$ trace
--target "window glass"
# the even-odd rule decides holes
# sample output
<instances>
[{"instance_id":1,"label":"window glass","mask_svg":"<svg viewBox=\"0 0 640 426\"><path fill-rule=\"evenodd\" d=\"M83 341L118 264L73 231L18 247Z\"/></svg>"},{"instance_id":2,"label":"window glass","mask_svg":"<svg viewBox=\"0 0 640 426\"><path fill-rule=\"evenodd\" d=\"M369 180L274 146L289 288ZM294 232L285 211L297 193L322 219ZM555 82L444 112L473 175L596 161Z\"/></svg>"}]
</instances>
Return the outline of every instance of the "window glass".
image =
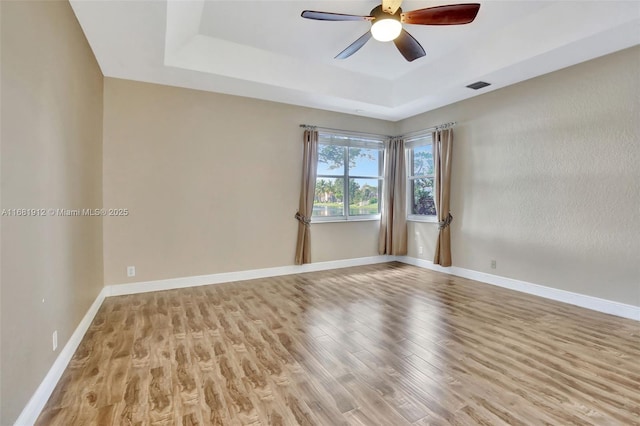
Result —
<instances>
[{"instance_id":1,"label":"window glass","mask_svg":"<svg viewBox=\"0 0 640 426\"><path fill-rule=\"evenodd\" d=\"M379 200L381 184L381 180L377 179L349 178L349 215L351 216L374 215L379 213Z\"/></svg>"},{"instance_id":2,"label":"window glass","mask_svg":"<svg viewBox=\"0 0 640 426\"><path fill-rule=\"evenodd\" d=\"M408 170L408 198L408 214L410 219L415 219L426 218L436 215L434 196L434 172L433 149L431 135L424 135L424 136L416 138L407 143L407 154L409 163Z\"/></svg>"},{"instance_id":3,"label":"window glass","mask_svg":"<svg viewBox=\"0 0 640 426\"><path fill-rule=\"evenodd\" d=\"M412 197L411 202L411 214L418 215L435 216L436 214L434 199L433 184L433 178L417 178L411 180L411 187L410 192Z\"/></svg>"},{"instance_id":4,"label":"window glass","mask_svg":"<svg viewBox=\"0 0 640 426\"><path fill-rule=\"evenodd\" d=\"M382 186L383 144L382 140L366 139L341 135L321 134L318 149L318 159L313 212L312 217L318 219L341 220L347 220L351 217L356 218L378 218L380 213L380 206L379 202Z\"/></svg>"},{"instance_id":5,"label":"window glass","mask_svg":"<svg viewBox=\"0 0 640 426\"><path fill-rule=\"evenodd\" d=\"M318 150L318 157L317 174L318 176L325 175L338 175L343 176L344 172L344 160L345 152L344 154L345 147L337 145L324 145L320 144Z\"/></svg>"},{"instance_id":6,"label":"window glass","mask_svg":"<svg viewBox=\"0 0 640 426\"><path fill-rule=\"evenodd\" d=\"M433 175L433 162L432 145L428 145L424 146L416 146L413 150L412 175L416 176Z\"/></svg>"},{"instance_id":7,"label":"window glass","mask_svg":"<svg viewBox=\"0 0 640 426\"><path fill-rule=\"evenodd\" d=\"M324 177L316 179L315 196L312 216L319 216L323 217L332 216L344 216L344 178L332 178Z\"/></svg>"},{"instance_id":8,"label":"window glass","mask_svg":"<svg viewBox=\"0 0 640 426\"><path fill-rule=\"evenodd\" d=\"M349 147L349 176L377 176L381 175L380 164L381 151L376 149L359 148L355 147Z\"/></svg>"}]
</instances>

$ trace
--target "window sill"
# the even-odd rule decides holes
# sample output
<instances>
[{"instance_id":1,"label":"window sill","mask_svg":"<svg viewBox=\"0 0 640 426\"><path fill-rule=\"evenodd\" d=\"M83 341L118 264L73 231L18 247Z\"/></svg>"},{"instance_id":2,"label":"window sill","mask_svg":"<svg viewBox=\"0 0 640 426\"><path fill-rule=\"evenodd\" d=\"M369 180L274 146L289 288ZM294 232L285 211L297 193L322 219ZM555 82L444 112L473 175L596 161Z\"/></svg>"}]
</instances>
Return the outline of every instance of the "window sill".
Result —
<instances>
[{"instance_id":1,"label":"window sill","mask_svg":"<svg viewBox=\"0 0 640 426\"><path fill-rule=\"evenodd\" d=\"M439 223L437 216L427 216L411 215L407 217L407 221L414 222L435 223L435 224Z\"/></svg>"},{"instance_id":2,"label":"window sill","mask_svg":"<svg viewBox=\"0 0 640 426\"><path fill-rule=\"evenodd\" d=\"M312 225L318 224L329 223L346 223L355 222L376 221L380 221L380 217L370 217L356 218L350 217L349 219L341 218L314 219L310 220Z\"/></svg>"}]
</instances>

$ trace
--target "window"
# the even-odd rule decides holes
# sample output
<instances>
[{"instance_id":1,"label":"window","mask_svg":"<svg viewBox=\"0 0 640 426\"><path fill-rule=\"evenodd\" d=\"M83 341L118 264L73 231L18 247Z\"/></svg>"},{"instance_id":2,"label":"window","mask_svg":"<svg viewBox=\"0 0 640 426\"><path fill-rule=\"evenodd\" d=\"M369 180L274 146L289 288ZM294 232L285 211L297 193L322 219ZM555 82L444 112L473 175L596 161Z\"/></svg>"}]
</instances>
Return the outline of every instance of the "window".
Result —
<instances>
[{"instance_id":1,"label":"window","mask_svg":"<svg viewBox=\"0 0 640 426\"><path fill-rule=\"evenodd\" d=\"M430 134L418 136L407 141L406 145L408 160L408 183L407 187L408 211L408 219L413 220L423 220L432 221L436 220L436 212L434 200L434 169L432 136Z\"/></svg>"},{"instance_id":2,"label":"window","mask_svg":"<svg viewBox=\"0 0 640 426\"><path fill-rule=\"evenodd\" d=\"M380 202L382 183L383 155L383 138L379 139L345 134L321 133L319 135L317 174L314 203L312 215L313 221L319 221L376 219L380 217Z\"/></svg>"}]
</instances>

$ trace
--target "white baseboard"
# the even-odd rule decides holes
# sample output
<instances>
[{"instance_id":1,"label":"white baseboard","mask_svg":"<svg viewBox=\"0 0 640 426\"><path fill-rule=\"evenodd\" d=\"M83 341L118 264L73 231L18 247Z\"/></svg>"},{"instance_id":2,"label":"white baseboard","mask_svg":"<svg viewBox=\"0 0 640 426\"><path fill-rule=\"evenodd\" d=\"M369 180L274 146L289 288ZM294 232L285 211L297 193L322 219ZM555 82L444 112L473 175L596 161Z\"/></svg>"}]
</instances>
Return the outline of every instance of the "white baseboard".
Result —
<instances>
[{"instance_id":1,"label":"white baseboard","mask_svg":"<svg viewBox=\"0 0 640 426\"><path fill-rule=\"evenodd\" d=\"M79 324L61 351L43 380L15 422L15 426L30 426L34 424L53 391L92 322L106 296L106 290L104 287L96 298Z\"/></svg>"},{"instance_id":2,"label":"white baseboard","mask_svg":"<svg viewBox=\"0 0 640 426\"><path fill-rule=\"evenodd\" d=\"M111 285L105 287L107 297L206 285L263 278L309 272L396 261L474 280L574 305L609 314L640 321L640 307L545 286L515 279L485 273L454 266L445 268L434 264L430 261L406 256L393 256L381 255L360 258L322 262L300 265L294 265L216 274L123 284Z\"/></svg>"},{"instance_id":3,"label":"white baseboard","mask_svg":"<svg viewBox=\"0 0 640 426\"><path fill-rule=\"evenodd\" d=\"M398 261L408 264L473 280L538 296L549 299L566 303L604 313L634 320L640 321L640 307L563 290L505 277L494 275L454 266L445 268L438 265L434 265L431 261L405 256L397 258Z\"/></svg>"},{"instance_id":4,"label":"white baseboard","mask_svg":"<svg viewBox=\"0 0 640 426\"><path fill-rule=\"evenodd\" d=\"M320 262L302 265L293 265L215 274L168 279L106 286L108 296L115 296L173 289L223 283L302 273L381 263L393 261L397 258L393 256L380 255L375 256L333 261Z\"/></svg>"},{"instance_id":5,"label":"white baseboard","mask_svg":"<svg viewBox=\"0 0 640 426\"><path fill-rule=\"evenodd\" d=\"M22 411L15 423L16 426L29 426L33 425L50 396L94 318L105 297L165 290L286 275L397 261L416 266L466 278L590 309L601 312L640 321L640 307L543 286L527 282L457 267L444 268L429 261L406 256L372 256L360 258L252 270L179 278L105 286L87 312L32 397Z\"/></svg>"}]
</instances>

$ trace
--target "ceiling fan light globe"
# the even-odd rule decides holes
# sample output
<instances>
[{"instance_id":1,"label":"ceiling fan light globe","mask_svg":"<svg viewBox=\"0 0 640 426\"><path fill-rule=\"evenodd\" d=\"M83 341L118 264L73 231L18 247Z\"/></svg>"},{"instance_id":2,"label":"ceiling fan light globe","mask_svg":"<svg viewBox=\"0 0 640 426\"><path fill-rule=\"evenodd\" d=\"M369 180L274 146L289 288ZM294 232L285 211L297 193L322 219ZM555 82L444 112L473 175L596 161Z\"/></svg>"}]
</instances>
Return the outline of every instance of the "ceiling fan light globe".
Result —
<instances>
[{"instance_id":1,"label":"ceiling fan light globe","mask_svg":"<svg viewBox=\"0 0 640 426\"><path fill-rule=\"evenodd\" d=\"M399 20L392 18L386 19L376 19L371 28L371 33L374 39L383 42L391 41L397 38L400 34L402 30L402 25Z\"/></svg>"}]
</instances>

